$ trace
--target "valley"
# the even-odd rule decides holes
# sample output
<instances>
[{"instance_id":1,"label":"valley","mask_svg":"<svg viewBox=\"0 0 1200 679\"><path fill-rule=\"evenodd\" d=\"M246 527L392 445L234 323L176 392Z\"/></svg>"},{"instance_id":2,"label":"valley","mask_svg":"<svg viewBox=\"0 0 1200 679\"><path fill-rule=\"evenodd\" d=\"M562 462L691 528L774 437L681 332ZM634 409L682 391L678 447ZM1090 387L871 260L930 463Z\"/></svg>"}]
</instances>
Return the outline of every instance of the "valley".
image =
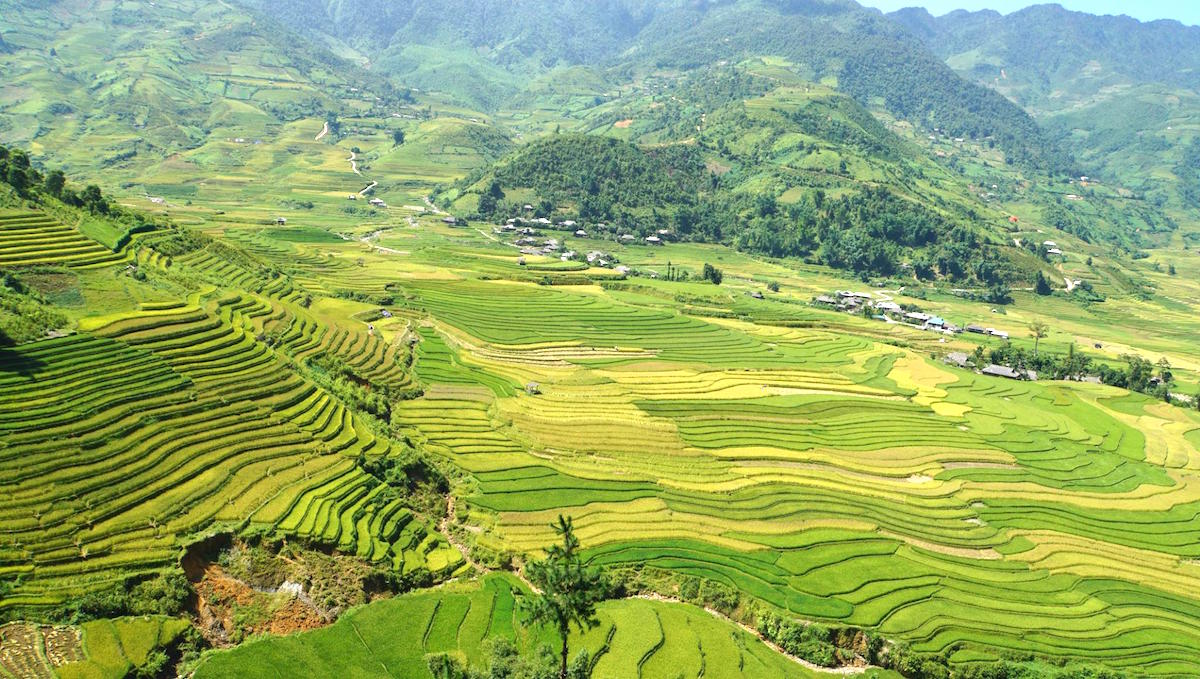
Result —
<instances>
[{"instance_id":1,"label":"valley","mask_svg":"<svg viewBox=\"0 0 1200 679\"><path fill-rule=\"evenodd\" d=\"M927 50L912 25L845 3L570 3L535 14L486 4L452 22L439 3L218 3L55 0L0 16L0 297L0 677L251 676L556 677L562 641L571 677L1191 677L1200 665L1200 523L1199 219L1183 170L1157 189L1145 177L1186 163L1192 127L1173 113L1170 150L1073 146L1062 129L1105 129L1088 104L1049 112L1045 99L958 79L962 58ZM571 519L581 564L605 576L592 627L531 624L536 565L553 556L559 516ZM576 24L542 61L527 51L540 35L521 22L569 15ZM882 84L861 71L882 55L913 54L915 66ZM723 20L772 17L782 29L720 33ZM784 36L818 36L833 25L839 37L799 49Z\"/></svg>"}]
</instances>

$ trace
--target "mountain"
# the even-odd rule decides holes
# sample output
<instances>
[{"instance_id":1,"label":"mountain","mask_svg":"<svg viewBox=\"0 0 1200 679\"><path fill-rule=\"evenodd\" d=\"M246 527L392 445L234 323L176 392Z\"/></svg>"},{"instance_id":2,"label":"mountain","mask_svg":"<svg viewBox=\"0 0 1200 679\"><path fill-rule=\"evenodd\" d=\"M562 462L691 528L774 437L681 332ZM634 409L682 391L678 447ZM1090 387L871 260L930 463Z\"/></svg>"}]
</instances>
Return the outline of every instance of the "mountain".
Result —
<instances>
[{"instance_id":1,"label":"mountain","mask_svg":"<svg viewBox=\"0 0 1200 679\"><path fill-rule=\"evenodd\" d=\"M313 0L284 7L259 0L242 0L301 31L318 32L355 48L378 52L370 67L414 87L447 91L465 103L491 110L520 101L530 80L558 66L585 65L631 73L663 68L686 69L762 56L777 56L794 63L797 72L813 81L826 80L866 105L881 104L891 115L956 135L980 139L991 137L1017 161L1053 168L1066 166L1029 116L1003 98L960 78L918 40L883 17L849 0L716 0L649 2L642 0L605 0L598 3L535 1L511 3L488 0L442 0L390 3L379 0Z\"/></svg>"},{"instance_id":2,"label":"mountain","mask_svg":"<svg viewBox=\"0 0 1200 679\"><path fill-rule=\"evenodd\" d=\"M909 8L889 15L963 76L1002 94L1029 111L1052 137L1061 141L1091 173L1145 196L1160 206L1191 207L1183 195L1187 181L1181 166L1185 163L1183 152L1200 121L1200 28L1173 21L1140 22L1127 16L1099 16L1067 10L1057 5L1037 5L1005 16L993 11L958 11L936 18L923 9Z\"/></svg>"},{"instance_id":3,"label":"mountain","mask_svg":"<svg viewBox=\"0 0 1200 679\"><path fill-rule=\"evenodd\" d=\"M5 77L0 87L0 141L25 146L36 155L53 150L58 164L71 172L118 166L136 157L158 160L216 139L265 137L287 121L339 111L352 102L359 111L403 99L403 93L367 76L357 66L299 38L294 32L261 16L220 3L183 0L132 10L124 3L98 5L83 11L71 11L71 3L17 2L20 12L4 16L3 29L10 51L0 58Z\"/></svg>"},{"instance_id":4,"label":"mountain","mask_svg":"<svg viewBox=\"0 0 1200 679\"><path fill-rule=\"evenodd\" d=\"M993 11L956 11L936 19L922 8L903 9L888 16L925 42L930 49L957 70L976 81L988 84L1036 114L1085 104L1108 91L1125 89L1151 83L1192 90L1200 89L1200 28L1166 20L1143 23L1127 16L1100 16L1067 10L1058 5L1037 5L1006 15Z\"/></svg>"}]
</instances>

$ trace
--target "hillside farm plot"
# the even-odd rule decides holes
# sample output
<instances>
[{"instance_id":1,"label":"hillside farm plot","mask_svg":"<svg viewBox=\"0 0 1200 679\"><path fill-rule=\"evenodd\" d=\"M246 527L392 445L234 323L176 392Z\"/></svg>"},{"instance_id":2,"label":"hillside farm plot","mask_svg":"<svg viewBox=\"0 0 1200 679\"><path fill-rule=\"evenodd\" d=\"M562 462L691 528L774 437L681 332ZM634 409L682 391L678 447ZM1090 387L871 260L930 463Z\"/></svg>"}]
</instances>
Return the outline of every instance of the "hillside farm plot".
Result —
<instances>
[{"instance_id":1,"label":"hillside farm plot","mask_svg":"<svg viewBox=\"0 0 1200 679\"><path fill-rule=\"evenodd\" d=\"M467 281L413 283L415 305L434 316L436 331L423 331L415 367L427 394L398 408L397 422L473 475L466 501L488 527L480 542L536 553L554 539L548 526L560 512L571 515L594 563L616 567L646 565L721 582L798 617L866 626L930 652L952 651L960 662L980 662L1006 651L1102 662L1116 668L1183 675L1195 668L1200 638L1186 621L1199 603L1187 591L1200 582L1193 520L1200 505L1195 443L1200 417L1110 388L1088 384L1011 382L946 368L904 349L824 331L698 320L592 288L547 288L499 282Z\"/></svg>"},{"instance_id":2,"label":"hillside farm plot","mask_svg":"<svg viewBox=\"0 0 1200 679\"><path fill-rule=\"evenodd\" d=\"M46 214L30 211L0 210L0 268L26 265L49 264L82 267L110 265L125 259L125 254L116 252L85 236L76 229L62 224Z\"/></svg>"},{"instance_id":3,"label":"hillside farm plot","mask_svg":"<svg viewBox=\"0 0 1200 679\"><path fill-rule=\"evenodd\" d=\"M332 627L289 637L258 640L233 650L211 654L196 672L197 679L273 677L314 667L349 676L373 676L381 672L406 679L431 679L425 655L445 653L475 668L486 668L489 640L506 640L527 651L558 641L548 631L525 629L516 610L516 600L528 593L524 586L507 576L489 576L480 582L431 592L409 594L350 612ZM700 676L722 679L820 676L776 652L748 632L690 605L632 599L603 603L599 610L600 626L584 634L574 634L573 647L587 650L592 660L592 676L612 679L633 677Z\"/></svg>"},{"instance_id":4,"label":"hillside farm plot","mask_svg":"<svg viewBox=\"0 0 1200 679\"><path fill-rule=\"evenodd\" d=\"M97 321L90 333L32 343L0 354L0 463L3 475L0 527L5 537L0 553L4 575L21 579L1 605L7 610L34 609L57 605L80 593L105 588L128 577L171 567L190 537L223 526L264 525L377 562L391 562L401 574L416 570L450 573L462 559L396 499L385 498L380 483L355 465L356 457L389 455L394 444L376 434L338 400L289 367L280 354L255 338L254 321L272 315L272 306L258 298L236 295L193 306L138 313Z\"/></svg>"}]
</instances>

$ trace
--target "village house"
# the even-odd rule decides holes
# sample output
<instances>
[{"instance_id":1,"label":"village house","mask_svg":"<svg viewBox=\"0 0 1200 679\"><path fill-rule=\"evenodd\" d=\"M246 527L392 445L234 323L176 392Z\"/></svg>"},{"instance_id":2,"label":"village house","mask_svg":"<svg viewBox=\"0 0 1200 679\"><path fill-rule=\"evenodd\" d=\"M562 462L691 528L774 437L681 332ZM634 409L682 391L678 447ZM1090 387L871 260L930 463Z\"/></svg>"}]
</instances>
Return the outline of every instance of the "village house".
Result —
<instances>
[{"instance_id":1,"label":"village house","mask_svg":"<svg viewBox=\"0 0 1200 679\"><path fill-rule=\"evenodd\" d=\"M837 291L838 297L845 299L855 299L860 302L869 302L873 299L871 293L847 291Z\"/></svg>"},{"instance_id":2,"label":"village house","mask_svg":"<svg viewBox=\"0 0 1200 679\"><path fill-rule=\"evenodd\" d=\"M657 236L651 236L645 237L645 242L650 245L662 245L662 239Z\"/></svg>"},{"instance_id":3,"label":"village house","mask_svg":"<svg viewBox=\"0 0 1200 679\"><path fill-rule=\"evenodd\" d=\"M985 375L1017 380L1023 379L1021 374L1009 367L993 364L991 364L982 369L981 373Z\"/></svg>"},{"instance_id":4,"label":"village house","mask_svg":"<svg viewBox=\"0 0 1200 679\"><path fill-rule=\"evenodd\" d=\"M276 225L286 225L287 221L288 220L284 217L277 217L275 221Z\"/></svg>"},{"instance_id":5,"label":"village house","mask_svg":"<svg viewBox=\"0 0 1200 679\"><path fill-rule=\"evenodd\" d=\"M372 198L369 202L370 205L378 207L386 207L386 203L382 200L378 198Z\"/></svg>"},{"instance_id":6,"label":"village house","mask_svg":"<svg viewBox=\"0 0 1200 679\"><path fill-rule=\"evenodd\" d=\"M458 222L457 218L453 216L447 216L442 219L442 222L448 225L452 226L457 224Z\"/></svg>"},{"instance_id":7,"label":"village house","mask_svg":"<svg viewBox=\"0 0 1200 679\"><path fill-rule=\"evenodd\" d=\"M926 324L932 317L928 314L921 312L910 312L904 315L905 320L914 324Z\"/></svg>"},{"instance_id":8,"label":"village house","mask_svg":"<svg viewBox=\"0 0 1200 679\"><path fill-rule=\"evenodd\" d=\"M579 229L574 232L574 236L580 238L587 238L588 236L587 232L583 229Z\"/></svg>"},{"instance_id":9,"label":"village house","mask_svg":"<svg viewBox=\"0 0 1200 679\"><path fill-rule=\"evenodd\" d=\"M619 237L619 241L626 242L630 242L634 241L636 237L631 234L624 234Z\"/></svg>"},{"instance_id":10,"label":"village house","mask_svg":"<svg viewBox=\"0 0 1200 679\"><path fill-rule=\"evenodd\" d=\"M347 198L348 200L357 201L358 199L358 195L356 194L348 194Z\"/></svg>"},{"instance_id":11,"label":"village house","mask_svg":"<svg viewBox=\"0 0 1200 679\"><path fill-rule=\"evenodd\" d=\"M965 329L967 333L986 334L987 333L984 327L974 324L968 324Z\"/></svg>"},{"instance_id":12,"label":"village house","mask_svg":"<svg viewBox=\"0 0 1200 679\"><path fill-rule=\"evenodd\" d=\"M945 362L962 368L967 368L969 365L969 355L963 352L952 352L945 357Z\"/></svg>"},{"instance_id":13,"label":"village house","mask_svg":"<svg viewBox=\"0 0 1200 679\"><path fill-rule=\"evenodd\" d=\"M891 301L881 301L874 304L875 309L883 313L900 313L902 309L899 304Z\"/></svg>"}]
</instances>

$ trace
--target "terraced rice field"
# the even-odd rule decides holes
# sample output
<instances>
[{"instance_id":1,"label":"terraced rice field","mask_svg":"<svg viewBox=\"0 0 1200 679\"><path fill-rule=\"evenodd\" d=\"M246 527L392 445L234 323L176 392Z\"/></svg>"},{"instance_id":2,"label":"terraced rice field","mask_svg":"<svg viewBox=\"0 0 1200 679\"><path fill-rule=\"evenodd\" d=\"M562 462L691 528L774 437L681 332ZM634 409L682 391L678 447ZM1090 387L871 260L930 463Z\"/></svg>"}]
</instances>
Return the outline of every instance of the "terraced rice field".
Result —
<instances>
[{"instance_id":1,"label":"terraced rice field","mask_svg":"<svg viewBox=\"0 0 1200 679\"><path fill-rule=\"evenodd\" d=\"M21 582L3 602L3 608L36 608L54 605L130 576L172 566L186 541L218 526L267 526L379 562L391 562L401 574L421 569L446 574L461 566L461 556L396 500L381 499L382 485L355 465L356 457L387 455L393 444L379 436L335 398L307 380L288 363L286 352L259 341L257 329L279 311L263 298L233 295L199 299L193 304L95 320L88 333L33 343L0 353L0 498L0 572ZM397 372L383 367L389 350L343 333L333 352L351 356L387 376ZM321 338L313 338L314 351L325 345Z\"/></svg>"},{"instance_id":2,"label":"terraced rice field","mask_svg":"<svg viewBox=\"0 0 1200 679\"><path fill-rule=\"evenodd\" d=\"M498 548L536 551L553 540L548 525L560 511L571 515L594 563L617 567L645 564L721 581L798 617L873 627L922 651L951 651L958 662L982 662L1009 651L1099 662L1130 671L1186 676L1200 667L1200 634L1191 622L1200 614L1199 455L1195 443L1200 421L1193 413L1097 384L1010 382L944 367L908 350L826 331L762 326L731 320L703 320L628 302L595 288L550 288L501 282L414 282L415 304L435 319L435 328L423 330L416 369L427 394L398 408L399 420L428 447L473 473L474 484L464 500L491 530L480 539ZM536 396L520 389L528 382L539 383Z\"/></svg>"},{"instance_id":3,"label":"terraced rice field","mask_svg":"<svg viewBox=\"0 0 1200 679\"><path fill-rule=\"evenodd\" d=\"M124 676L147 663L148 657L155 649L168 645L188 628L187 621L158 616L89 621L79 626L55 626L18 622L0 626L0 676L27 679L68 679L110 676Z\"/></svg>"},{"instance_id":4,"label":"terraced rice field","mask_svg":"<svg viewBox=\"0 0 1200 679\"><path fill-rule=\"evenodd\" d=\"M26 211L0 210L0 267L49 264L77 267L91 267L109 265L124 259L125 254L114 252L103 245L86 237L74 228L60 223L53 218L40 212Z\"/></svg>"},{"instance_id":5,"label":"terraced rice field","mask_svg":"<svg viewBox=\"0 0 1200 679\"><path fill-rule=\"evenodd\" d=\"M527 650L554 641L554 637L525 630L515 610L516 599L527 593L520 584L504 576L489 576L480 583L444 590L406 595L351 612L332 627L290 637L251 643L229 652L213 654L196 670L196 679L275 677L316 667L341 676L389 676L408 679L431 678L424 656L444 652L479 667L487 661L484 639L504 638ZM598 679L628 679L632 677L700 676L718 679L816 676L767 647L753 635L689 605L633 599L604 603L599 610L600 625L586 634L574 636L573 647L586 650L592 662L592 676Z\"/></svg>"},{"instance_id":6,"label":"terraced rice field","mask_svg":"<svg viewBox=\"0 0 1200 679\"><path fill-rule=\"evenodd\" d=\"M543 272L521 271L504 250L458 231L424 225L389 235L387 255L354 240L278 238L258 229L229 227L222 235L240 250L211 246L172 258L156 252L154 235L138 241L134 260L147 272L192 281L201 289L185 301L84 320L79 333L0 352L0 579L19 580L0 607L10 612L43 609L129 577L173 567L185 543L213 532L267 527L407 572L464 573L462 555L354 463L357 458L393 454L406 439L463 472L456 505L482 547L535 555L554 539L548 525L561 512L572 516L591 562L614 568L649 566L718 581L797 618L869 627L924 652L949 652L957 663L983 663L1010 652L1092 662L1147 675L1192 676L1200 672L1200 419L1194 413L1098 384L1002 381L943 366L893 336L894 345L874 341L850 321L828 324L810 307L682 286L676 296L650 285L589 285L589 272L553 272L572 285L536 285ZM482 586L417 594L364 608L328 630L213 657L198 676L253 676L271 663L324 662L368 675L382 664L396 676L425 676L424 654L449 651L478 664L480 640L496 634L531 648L512 615L513 583L489 578ZM796 667L704 613L658 601L605 603L601 627L574 641L598 655L596 677L661 676L664 667L692 676L795 676ZM313 381L309 361L335 356L362 381L417 397L392 403L391 436ZM411 620L403 644L368 629L390 618Z\"/></svg>"}]
</instances>

